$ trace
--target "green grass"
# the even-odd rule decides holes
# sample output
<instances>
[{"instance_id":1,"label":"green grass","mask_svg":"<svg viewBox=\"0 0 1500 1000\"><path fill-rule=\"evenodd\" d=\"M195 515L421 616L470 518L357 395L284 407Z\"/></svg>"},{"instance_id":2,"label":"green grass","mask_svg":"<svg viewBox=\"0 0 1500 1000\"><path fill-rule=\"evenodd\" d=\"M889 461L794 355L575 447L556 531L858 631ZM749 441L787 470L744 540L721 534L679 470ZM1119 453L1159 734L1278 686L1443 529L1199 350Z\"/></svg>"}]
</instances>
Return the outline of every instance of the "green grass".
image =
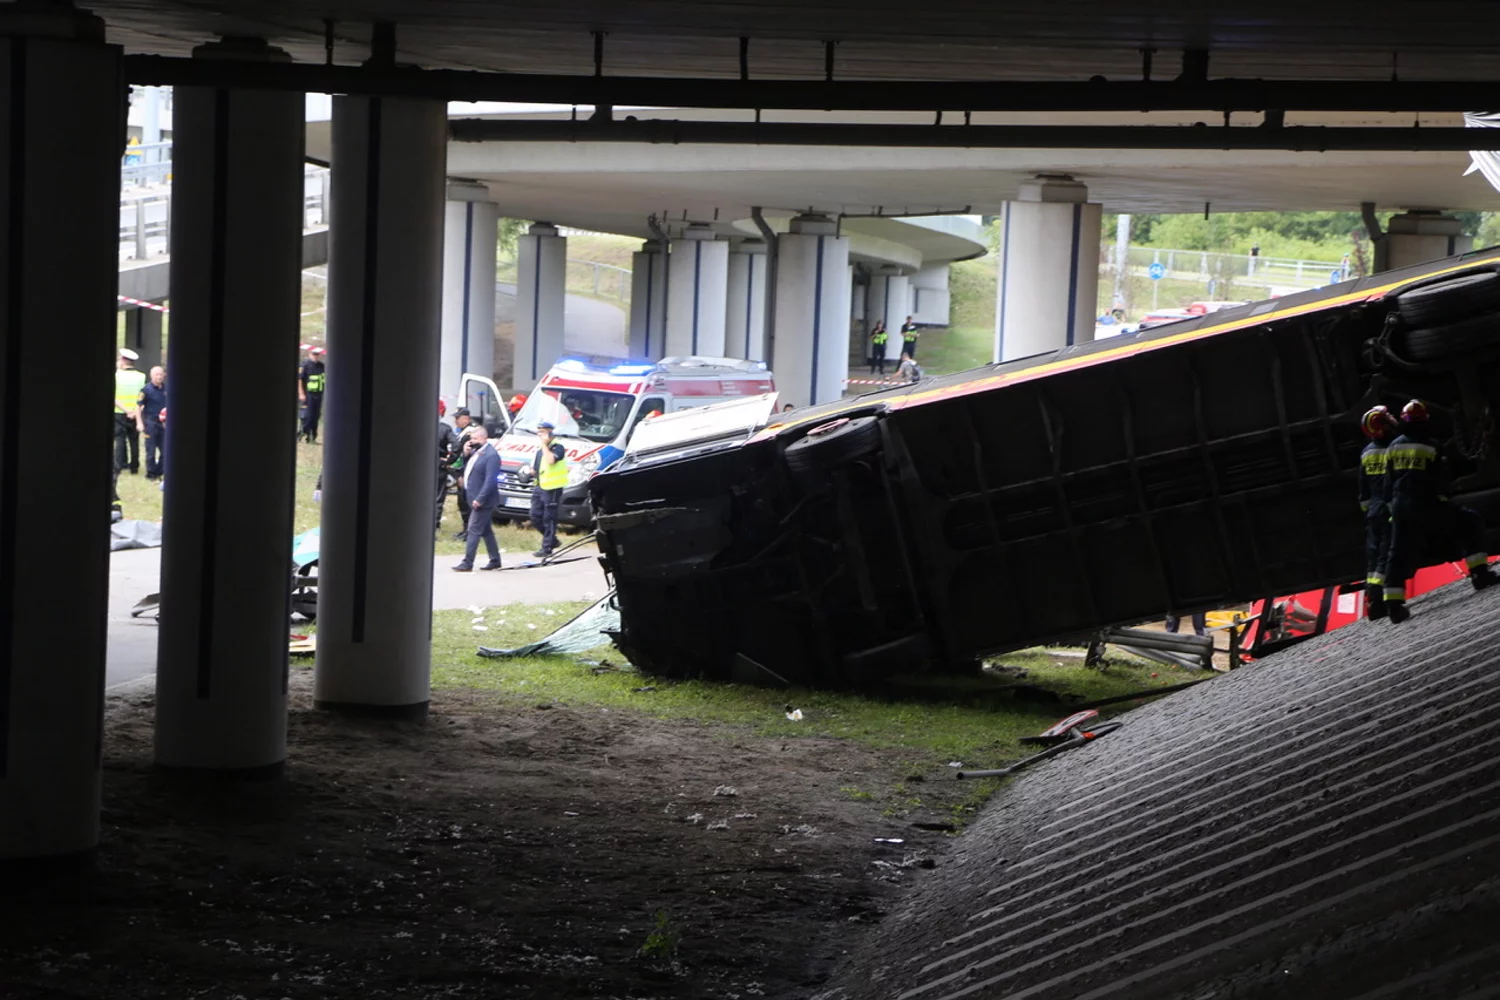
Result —
<instances>
[{"instance_id":1,"label":"green grass","mask_svg":"<svg viewBox=\"0 0 1500 1000\"><path fill-rule=\"evenodd\" d=\"M539 639L588 605L584 601L547 605L513 605L484 611L485 632L475 632L468 611L434 614L433 687L491 691L499 700L521 704L542 703L640 712L651 717L724 725L775 738L835 738L878 748L902 750L915 770L930 770L955 761L994 767L1028 753L1016 741L1020 736L1035 735L1069 713L1068 701L1050 702L1013 697L1014 680L978 670L963 678L925 676L896 680L874 693L829 692L799 688L785 690L709 681L674 681L640 674L615 651L605 648L580 657L536 657L490 661L475 655L477 645L511 649ZM1187 672L1111 661L1102 669L1083 668L1081 660L1059 658L1042 649L1002 657L1004 663L1027 671L1021 684L1082 702L1184 681ZM901 793L856 788L844 794L862 798L864 793L902 807ZM788 703L803 711L801 722L785 718Z\"/></svg>"},{"instance_id":2,"label":"green grass","mask_svg":"<svg viewBox=\"0 0 1500 1000\"><path fill-rule=\"evenodd\" d=\"M298 443L294 514L294 535L320 525L321 507L313 498L313 492L321 470L323 445ZM160 522L164 495L156 483L146 482L144 475L144 439L141 446L142 474L121 473L118 484L122 510L127 518ZM458 555L464 551L464 543L451 538L461 527L455 499L450 497L445 504L443 520L435 545L435 554ZM540 537L536 531L511 524L496 525L495 531L501 550L508 552L531 552L539 545ZM569 538L565 535L562 540L565 545Z\"/></svg>"}]
</instances>

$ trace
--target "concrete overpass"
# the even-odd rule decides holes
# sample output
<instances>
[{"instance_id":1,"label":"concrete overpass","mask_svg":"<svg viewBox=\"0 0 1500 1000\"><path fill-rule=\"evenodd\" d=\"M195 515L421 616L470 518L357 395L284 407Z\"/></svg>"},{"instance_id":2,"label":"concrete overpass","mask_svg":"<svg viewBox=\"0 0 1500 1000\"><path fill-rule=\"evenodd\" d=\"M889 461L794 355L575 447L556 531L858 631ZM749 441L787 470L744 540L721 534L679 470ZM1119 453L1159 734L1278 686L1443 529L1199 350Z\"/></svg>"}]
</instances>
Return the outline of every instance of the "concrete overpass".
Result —
<instances>
[{"instance_id":1,"label":"concrete overpass","mask_svg":"<svg viewBox=\"0 0 1500 1000\"><path fill-rule=\"evenodd\" d=\"M287 538L291 528L294 386L277 376L296 360L306 92L339 92L332 114L328 434L316 699L327 711L418 718L427 708L431 574L431 411L444 343L462 343L477 269L471 229L495 212L588 225L561 212L588 205L619 220L590 227L661 239L647 220L706 223L666 233L692 245L696 271L730 271L728 237L761 235L777 247L771 356L797 401L824 397L838 325L848 326L848 264L889 232L853 217L890 209L998 211L1007 221L1005 350L1077 337L1091 231L1103 207L1278 207L1268 191L1307 182L1296 207L1493 208L1493 195L1458 175L1466 148L1495 148L1500 135L1462 135L1451 120L1493 92L1493 6L1474 0L1434 4L1167 0L1147 6L1081 0L915 5L879 0L860 5L648 2L611 7L571 0L534 8L500 0L310 5L290 0L100 0L89 14L58 4L0 4L3 212L0 249L0 643L0 861L17 870L78 863L98 841L106 551L103 512L109 487L107 420L80 414L67 461L57 459L56 402L110 398L109 375L94 366L114 345L124 83L175 86L172 252L174 399L168 465L155 759L164 767L225 776L274 778L285 762ZM589 122L491 122L449 129L447 100L540 102L594 108ZM532 233L519 283L538 318L560 236ZM713 295L669 311L666 345L718 334ZM1451 240L1444 221L1424 214L1389 243L1389 260ZM632 123L613 110L631 105L712 108L711 122ZM47 530L60 495L81 514L66 532ZM594 157L594 194L568 191L585 166ZM852 115L890 112L908 118L863 123ZM449 156L453 139L487 144ZM756 206L768 227L744 226Z\"/></svg>"}]
</instances>

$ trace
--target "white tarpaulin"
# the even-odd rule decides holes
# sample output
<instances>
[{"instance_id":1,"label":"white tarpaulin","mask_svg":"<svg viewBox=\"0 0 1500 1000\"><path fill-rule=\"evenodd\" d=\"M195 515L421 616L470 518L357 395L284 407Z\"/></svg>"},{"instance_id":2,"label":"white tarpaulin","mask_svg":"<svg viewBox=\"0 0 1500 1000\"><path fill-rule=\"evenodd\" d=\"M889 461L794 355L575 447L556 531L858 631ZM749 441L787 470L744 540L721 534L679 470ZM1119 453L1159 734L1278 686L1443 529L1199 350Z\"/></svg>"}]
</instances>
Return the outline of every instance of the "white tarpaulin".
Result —
<instances>
[{"instance_id":1,"label":"white tarpaulin","mask_svg":"<svg viewBox=\"0 0 1500 1000\"><path fill-rule=\"evenodd\" d=\"M111 551L158 547L162 545L162 529L160 523L137 520L120 520L111 524Z\"/></svg>"},{"instance_id":2,"label":"white tarpaulin","mask_svg":"<svg viewBox=\"0 0 1500 1000\"><path fill-rule=\"evenodd\" d=\"M1470 151L1472 164L1466 174L1479 170L1495 190L1500 191L1500 153L1489 151ZM1500 127L1500 113L1490 112L1473 112L1464 114L1464 126L1474 128L1493 128Z\"/></svg>"}]
</instances>

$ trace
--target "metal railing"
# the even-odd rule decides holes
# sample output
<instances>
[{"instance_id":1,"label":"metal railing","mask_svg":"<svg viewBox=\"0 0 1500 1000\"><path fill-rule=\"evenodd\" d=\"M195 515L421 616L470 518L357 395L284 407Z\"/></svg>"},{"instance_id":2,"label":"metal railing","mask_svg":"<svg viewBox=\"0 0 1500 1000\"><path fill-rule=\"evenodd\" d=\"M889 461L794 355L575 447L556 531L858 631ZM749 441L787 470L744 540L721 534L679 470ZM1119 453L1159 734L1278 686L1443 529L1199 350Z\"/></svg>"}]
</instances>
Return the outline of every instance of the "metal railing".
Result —
<instances>
[{"instance_id":1,"label":"metal railing","mask_svg":"<svg viewBox=\"0 0 1500 1000\"><path fill-rule=\"evenodd\" d=\"M155 256L164 256L170 252L171 224L171 189L153 192L123 193L120 205L119 256L121 261L143 261ZM326 168L308 167L304 170L303 193L303 230L327 226L329 217L330 171ZM167 161L158 165L165 168L166 176L170 177L171 162Z\"/></svg>"},{"instance_id":2,"label":"metal railing","mask_svg":"<svg viewBox=\"0 0 1500 1000\"><path fill-rule=\"evenodd\" d=\"M582 259L567 258L567 289L575 293L590 294L597 298L606 298L628 303L631 295L631 269Z\"/></svg>"},{"instance_id":3,"label":"metal railing","mask_svg":"<svg viewBox=\"0 0 1500 1000\"><path fill-rule=\"evenodd\" d=\"M1204 251L1131 246L1127 249L1126 268L1131 273L1149 273L1152 264L1160 264L1165 270L1164 278L1184 280L1251 283L1258 285L1305 289L1338 282L1352 275L1352 266L1348 259L1341 261L1327 261L1216 253ZM1101 249L1101 262L1113 262L1116 250L1113 244L1105 244Z\"/></svg>"},{"instance_id":4,"label":"metal railing","mask_svg":"<svg viewBox=\"0 0 1500 1000\"><path fill-rule=\"evenodd\" d=\"M169 184L171 177L171 157L172 143L168 141L159 143L127 145L122 159L121 176L122 189L127 188Z\"/></svg>"}]
</instances>

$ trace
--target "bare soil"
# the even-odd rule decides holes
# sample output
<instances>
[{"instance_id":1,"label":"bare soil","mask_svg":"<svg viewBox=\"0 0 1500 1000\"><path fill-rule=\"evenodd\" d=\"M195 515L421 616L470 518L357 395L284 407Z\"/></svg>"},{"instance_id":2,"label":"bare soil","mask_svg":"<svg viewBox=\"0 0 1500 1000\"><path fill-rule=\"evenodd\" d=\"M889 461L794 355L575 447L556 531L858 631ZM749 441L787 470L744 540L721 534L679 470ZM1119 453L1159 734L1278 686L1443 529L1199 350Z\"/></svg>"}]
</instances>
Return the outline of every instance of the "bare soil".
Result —
<instances>
[{"instance_id":1,"label":"bare soil","mask_svg":"<svg viewBox=\"0 0 1500 1000\"><path fill-rule=\"evenodd\" d=\"M352 720L312 710L309 670L293 671L288 764L284 780L258 784L229 784L164 774L151 766L153 701L148 689L113 697L108 707L103 840L95 875L7 893L1 901L0 997L180 998L445 997L556 998L807 997L904 889L942 861L952 837L912 825L942 822L965 787L934 774L918 787L925 806L898 819L840 789L886 786L906 779L900 754L832 740L767 738L743 729L666 721L615 711L497 701L489 692L439 691L425 725Z\"/></svg>"}]
</instances>

